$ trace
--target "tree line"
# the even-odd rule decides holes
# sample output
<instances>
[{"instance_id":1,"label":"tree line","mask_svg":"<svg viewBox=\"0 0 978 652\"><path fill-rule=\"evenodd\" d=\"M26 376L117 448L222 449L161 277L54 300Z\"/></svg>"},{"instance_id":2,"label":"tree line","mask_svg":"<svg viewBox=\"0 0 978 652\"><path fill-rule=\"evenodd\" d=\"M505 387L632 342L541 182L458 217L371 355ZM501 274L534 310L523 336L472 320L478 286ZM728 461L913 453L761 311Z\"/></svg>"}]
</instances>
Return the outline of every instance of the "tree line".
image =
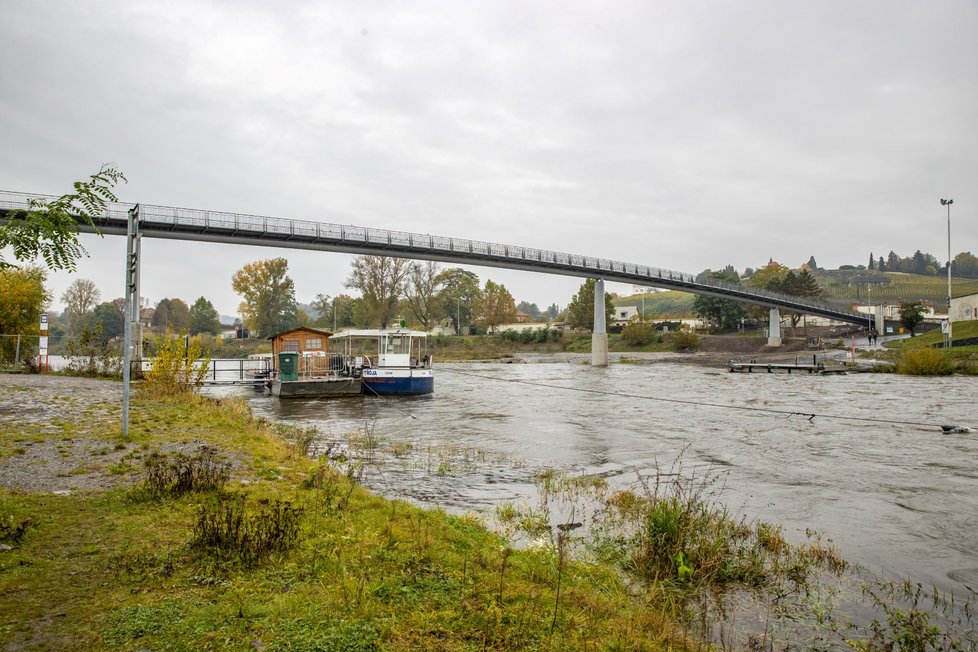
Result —
<instances>
[{"instance_id":1,"label":"tree line","mask_svg":"<svg viewBox=\"0 0 978 652\"><path fill-rule=\"evenodd\" d=\"M501 324L515 321L518 309L526 313L531 320L557 319L560 308L555 304L542 311L534 304L522 302L517 306L515 299L503 284L487 278L483 284L474 272L458 268L442 268L438 263L381 256L362 255L353 259L345 288L359 292L359 297L344 293L333 296L319 292L306 310L296 302L294 281L288 276L288 261L284 258L262 259L245 265L232 277L232 287L243 299L238 309L249 332L260 337L305 325L327 329L389 327L402 321L423 330L430 330L438 324L449 324L457 335L472 326L491 333Z\"/></svg>"}]
</instances>

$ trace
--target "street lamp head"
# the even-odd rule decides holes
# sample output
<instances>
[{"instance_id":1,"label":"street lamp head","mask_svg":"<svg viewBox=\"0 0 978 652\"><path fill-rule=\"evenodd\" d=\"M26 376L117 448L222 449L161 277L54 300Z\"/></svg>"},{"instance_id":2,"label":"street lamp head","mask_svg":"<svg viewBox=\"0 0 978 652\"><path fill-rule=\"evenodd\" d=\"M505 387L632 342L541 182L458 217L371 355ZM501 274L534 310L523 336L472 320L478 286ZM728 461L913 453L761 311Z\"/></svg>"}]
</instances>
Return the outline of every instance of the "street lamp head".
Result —
<instances>
[{"instance_id":1,"label":"street lamp head","mask_svg":"<svg viewBox=\"0 0 978 652\"><path fill-rule=\"evenodd\" d=\"M943 199L943 198L939 201L941 201L941 205L949 205L953 204L953 199Z\"/></svg>"}]
</instances>

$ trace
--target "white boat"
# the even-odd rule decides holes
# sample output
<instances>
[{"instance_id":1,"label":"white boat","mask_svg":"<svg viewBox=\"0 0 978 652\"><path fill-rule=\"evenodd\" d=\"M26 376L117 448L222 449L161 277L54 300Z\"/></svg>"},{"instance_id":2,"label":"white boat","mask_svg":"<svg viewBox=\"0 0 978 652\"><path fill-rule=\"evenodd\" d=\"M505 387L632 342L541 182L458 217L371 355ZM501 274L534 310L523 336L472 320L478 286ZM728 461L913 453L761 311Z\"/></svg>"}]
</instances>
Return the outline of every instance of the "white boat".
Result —
<instances>
[{"instance_id":1,"label":"white boat","mask_svg":"<svg viewBox=\"0 0 978 652\"><path fill-rule=\"evenodd\" d=\"M329 352L343 354L348 375L361 378L363 394L392 395L409 395L428 394L433 392L433 372L431 366L431 357L427 350L427 332L396 328L392 329L370 329L346 331L332 335L329 339Z\"/></svg>"}]
</instances>

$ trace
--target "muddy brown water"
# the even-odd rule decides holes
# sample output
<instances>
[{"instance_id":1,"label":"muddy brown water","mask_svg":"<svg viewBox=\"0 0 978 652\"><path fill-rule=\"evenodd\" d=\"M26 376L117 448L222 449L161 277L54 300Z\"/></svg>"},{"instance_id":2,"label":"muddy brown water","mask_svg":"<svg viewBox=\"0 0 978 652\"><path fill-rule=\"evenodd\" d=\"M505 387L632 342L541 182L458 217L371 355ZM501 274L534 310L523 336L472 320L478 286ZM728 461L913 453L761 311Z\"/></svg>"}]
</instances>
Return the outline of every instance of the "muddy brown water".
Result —
<instances>
[{"instance_id":1,"label":"muddy brown water","mask_svg":"<svg viewBox=\"0 0 978 652\"><path fill-rule=\"evenodd\" d=\"M887 577L913 580L965 595L978 588L978 433L942 434L941 423L978 427L978 377L918 378L880 374L832 376L741 374L692 365L664 363L593 368L580 364L443 364L436 367L435 394L421 397L281 401L239 389L258 416L319 429L318 451L363 428L402 448L402 456L369 477L369 486L381 493L451 510L489 512L502 501L533 500L532 474L543 469L598 474L621 486L634 485L638 474L649 475L681 456L684 472L721 472L726 479L721 501L735 512L784 526L788 536L800 542L807 528L815 529L837 546L845 557Z\"/></svg>"}]
</instances>

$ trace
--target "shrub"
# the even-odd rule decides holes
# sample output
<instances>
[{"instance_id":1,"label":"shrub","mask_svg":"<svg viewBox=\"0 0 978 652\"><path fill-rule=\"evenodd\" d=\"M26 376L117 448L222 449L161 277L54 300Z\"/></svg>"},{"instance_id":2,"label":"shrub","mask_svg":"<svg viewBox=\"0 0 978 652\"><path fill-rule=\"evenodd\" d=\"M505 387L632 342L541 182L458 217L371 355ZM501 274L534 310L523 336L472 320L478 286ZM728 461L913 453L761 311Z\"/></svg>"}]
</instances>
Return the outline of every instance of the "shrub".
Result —
<instances>
[{"instance_id":1,"label":"shrub","mask_svg":"<svg viewBox=\"0 0 978 652\"><path fill-rule=\"evenodd\" d=\"M682 329L671 334L672 348L677 351L697 351L700 345L700 338L698 334L690 330Z\"/></svg>"},{"instance_id":2,"label":"shrub","mask_svg":"<svg viewBox=\"0 0 978 652\"><path fill-rule=\"evenodd\" d=\"M10 513L0 512L0 542L11 542L15 543L21 541L29 528L33 522L31 518L18 517Z\"/></svg>"},{"instance_id":3,"label":"shrub","mask_svg":"<svg viewBox=\"0 0 978 652\"><path fill-rule=\"evenodd\" d=\"M288 501L263 499L255 508L248 508L245 495L219 494L200 506L193 530L191 546L227 559L236 559L247 566L255 565L272 553L285 551L292 547L298 538L301 509Z\"/></svg>"},{"instance_id":4,"label":"shrub","mask_svg":"<svg viewBox=\"0 0 978 652\"><path fill-rule=\"evenodd\" d=\"M196 391L201 385L210 365L210 356L203 354L199 342L185 342L185 333L175 336L168 332L160 338L150 370L145 375L145 389L152 393L163 396L180 394Z\"/></svg>"},{"instance_id":5,"label":"shrub","mask_svg":"<svg viewBox=\"0 0 978 652\"><path fill-rule=\"evenodd\" d=\"M171 495L181 495L192 492L221 490L229 480L230 464L219 458L215 449L202 445L198 454L192 457L179 453L170 456L157 453L152 454L145 460L144 485L151 496L156 497Z\"/></svg>"},{"instance_id":6,"label":"shrub","mask_svg":"<svg viewBox=\"0 0 978 652\"><path fill-rule=\"evenodd\" d=\"M902 351L897 362L897 373L909 375L927 376L950 375L953 371L953 366L950 359L944 352L928 348L919 348Z\"/></svg>"},{"instance_id":7,"label":"shrub","mask_svg":"<svg viewBox=\"0 0 978 652\"><path fill-rule=\"evenodd\" d=\"M94 377L104 376L115 377L121 375L121 361L118 356L114 355L108 343L102 336L102 327L100 323L92 329L84 327L78 340L68 340L66 355L68 363L64 370L64 374Z\"/></svg>"},{"instance_id":8,"label":"shrub","mask_svg":"<svg viewBox=\"0 0 978 652\"><path fill-rule=\"evenodd\" d=\"M650 344L656 341L656 329L654 324L647 322L642 322L636 321L630 323L623 328L621 334L621 339L627 344L633 346L642 346Z\"/></svg>"}]
</instances>

